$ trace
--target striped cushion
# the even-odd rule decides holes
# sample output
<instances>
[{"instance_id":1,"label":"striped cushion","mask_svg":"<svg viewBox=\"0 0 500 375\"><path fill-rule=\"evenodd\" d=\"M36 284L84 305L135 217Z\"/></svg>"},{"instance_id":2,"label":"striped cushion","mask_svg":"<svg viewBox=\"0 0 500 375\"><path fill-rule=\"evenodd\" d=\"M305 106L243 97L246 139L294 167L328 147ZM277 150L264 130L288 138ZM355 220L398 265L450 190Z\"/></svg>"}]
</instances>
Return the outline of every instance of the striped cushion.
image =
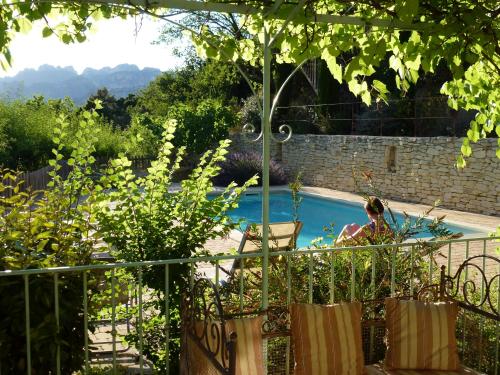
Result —
<instances>
[{"instance_id":1,"label":"striped cushion","mask_svg":"<svg viewBox=\"0 0 500 375\"><path fill-rule=\"evenodd\" d=\"M416 369L457 371L460 367L456 344L455 332L458 307L454 302L431 303L420 301L409 301L387 298L385 302L386 309L387 349L385 364L387 368L398 369Z\"/></svg>"},{"instance_id":2,"label":"striped cushion","mask_svg":"<svg viewBox=\"0 0 500 375\"><path fill-rule=\"evenodd\" d=\"M484 375L484 374L475 370L462 366L456 371L430 370L420 370L398 369L385 369L382 365L378 364L374 364L365 367L366 375Z\"/></svg>"},{"instance_id":3,"label":"striped cushion","mask_svg":"<svg viewBox=\"0 0 500 375\"><path fill-rule=\"evenodd\" d=\"M237 333L236 346L236 375L264 375L264 361L263 354L262 325L263 322L262 315L254 318L249 318L235 319L227 321L226 329L228 333L233 332Z\"/></svg>"},{"instance_id":4,"label":"striped cushion","mask_svg":"<svg viewBox=\"0 0 500 375\"><path fill-rule=\"evenodd\" d=\"M361 341L361 304L357 302L328 306L305 304L291 304L291 330L294 344L295 366L295 375L363 374L364 359Z\"/></svg>"},{"instance_id":5,"label":"striped cushion","mask_svg":"<svg viewBox=\"0 0 500 375\"><path fill-rule=\"evenodd\" d=\"M231 332L235 332L237 336L236 343L236 368L235 375L264 375L263 344L261 329L262 325L262 316L252 318L247 318L230 320L226 321L226 332L228 339ZM187 344L187 366L189 375L208 375L220 373L210 361L206 355L190 337L188 337ZM208 338L201 340L204 346L208 345L211 351L215 351L217 347L217 343L215 339L217 334L213 337L209 326ZM204 322L196 322L195 328L199 338L203 335ZM219 350L217 354L217 361L222 364L221 351ZM220 323L216 322L215 324L220 327ZM224 363L228 364L228 357Z\"/></svg>"}]
</instances>

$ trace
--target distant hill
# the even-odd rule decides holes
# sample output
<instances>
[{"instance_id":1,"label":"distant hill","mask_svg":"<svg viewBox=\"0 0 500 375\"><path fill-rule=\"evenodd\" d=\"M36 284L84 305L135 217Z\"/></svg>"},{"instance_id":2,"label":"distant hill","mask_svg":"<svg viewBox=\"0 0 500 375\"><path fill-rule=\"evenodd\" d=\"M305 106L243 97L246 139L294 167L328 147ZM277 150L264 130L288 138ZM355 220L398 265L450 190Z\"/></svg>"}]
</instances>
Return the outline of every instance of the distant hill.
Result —
<instances>
[{"instance_id":1,"label":"distant hill","mask_svg":"<svg viewBox=\"0 0 500 375\"><path fill-rule=\"evenodd\" d=\"M122 64L112 68L95 69L89 68L85 69L82 74L78 74L73 67L56 67L49 65L43 65L36 69L26 69L11 77L0 78L0 97L11 99L29 98L35 95L42 95L46 98L58 98L71 97L77 105L84 104L89 96L93 94L100 88L106 87L111 94L118 98L123 97L135 92L144 87L152 80L162 72L158 69L152 68L145 68L141 70L135 65Z\"/></svg>"}]
</instances>

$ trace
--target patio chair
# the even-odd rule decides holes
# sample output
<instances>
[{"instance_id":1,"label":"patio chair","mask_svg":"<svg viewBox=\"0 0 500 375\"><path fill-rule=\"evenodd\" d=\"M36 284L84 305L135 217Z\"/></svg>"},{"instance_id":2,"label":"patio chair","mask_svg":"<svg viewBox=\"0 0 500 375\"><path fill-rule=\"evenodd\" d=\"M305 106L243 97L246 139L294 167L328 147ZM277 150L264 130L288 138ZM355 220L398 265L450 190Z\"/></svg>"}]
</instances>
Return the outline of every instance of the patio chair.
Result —
<instances>
[{"instance_id":1,"label":"patio chair","mask_svg":"<svg viewBox=\"0 0 500 375\"><path fill-rule=\"evenodd\" d=\"M269 226L269 249L274 252L285 251L295 248L297 240L303 225L300 220L295 222L283 222L271 223ZM238 250L238 254L247 254L258 253L262 251L262 224L248 224L245 230ZM229 276L229 279L234 278L235 274L241 269L241 259L235 259L230 270L227 270L221 267L220 269ZM247 258L244 262L244 268L259 278L258 271L255 264L257 258Z\"/></svg>"}]
</instances>

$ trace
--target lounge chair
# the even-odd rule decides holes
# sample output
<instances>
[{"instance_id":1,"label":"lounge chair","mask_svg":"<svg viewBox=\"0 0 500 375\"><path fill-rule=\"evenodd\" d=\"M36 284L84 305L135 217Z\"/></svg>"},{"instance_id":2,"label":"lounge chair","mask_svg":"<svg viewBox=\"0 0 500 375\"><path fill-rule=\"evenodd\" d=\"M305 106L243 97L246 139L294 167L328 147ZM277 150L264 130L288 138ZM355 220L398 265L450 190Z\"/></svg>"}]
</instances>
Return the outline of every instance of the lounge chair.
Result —
<instances>
[{"instance_id":1,"label":"lounge chair","mask_svg":"<svg viewBox=\"0 0 500 375\"><path fill-rule=\"evenodd\" d=\"M285 222L271 223L269 226L269 249L274 252L290 250L296 247L296 242L303 225L300 220L295 222ZM245 254L258 253L262 251L262 224L249 224L246 228L238 250L238 254ZM233 278L236 272L241 269L240 259L235 259L230 270L226 270L221 267L221 270L229 275L229 278ZM255 274L254 270L256 262L246 258L244 265L245 270L249 270Z\"/></svg>"}]
</instances>

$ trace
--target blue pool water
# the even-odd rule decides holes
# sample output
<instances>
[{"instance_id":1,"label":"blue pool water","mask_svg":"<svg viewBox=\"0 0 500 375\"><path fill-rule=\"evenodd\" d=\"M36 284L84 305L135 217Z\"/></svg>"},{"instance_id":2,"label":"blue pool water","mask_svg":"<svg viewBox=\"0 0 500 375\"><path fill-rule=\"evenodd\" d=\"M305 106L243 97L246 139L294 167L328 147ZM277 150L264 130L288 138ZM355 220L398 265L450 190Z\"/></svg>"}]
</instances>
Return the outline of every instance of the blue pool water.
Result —
<instances>
[{"instance_id":1,"label":"blue pool water","mask_svg":"<svg viewBox=\"0 0 500 375\"><path fill-rule=\"evenodd\" d=\"M362 225L368 222L368 219L362 205L354 203L322 198L303 194L300 194L302 201L299 210L299 218L303 223L303 227L298 240L298 247L304 247L310 245L311 241L317 237L326 236L323 227L333 223L334 225L334 232L337 236L345 224L356 223ZM244 228L248 222L253 223L261 223L262 201L261 194L247 194L240 200L239 207L231 212L230 216L235 220L244 219L242 226ZM272 193L270 197L270 222L277 222L288 221L292 220L293 207L290 192L280 192L278 193ZM452 232L461 232L465 234L477 233L475 229L449 224L446 225ZM396 219L402 223L404 219L402 214L396 214ZM416 237L429 237L431 233L422 233Z\"/></svg>"}]
</instances>

